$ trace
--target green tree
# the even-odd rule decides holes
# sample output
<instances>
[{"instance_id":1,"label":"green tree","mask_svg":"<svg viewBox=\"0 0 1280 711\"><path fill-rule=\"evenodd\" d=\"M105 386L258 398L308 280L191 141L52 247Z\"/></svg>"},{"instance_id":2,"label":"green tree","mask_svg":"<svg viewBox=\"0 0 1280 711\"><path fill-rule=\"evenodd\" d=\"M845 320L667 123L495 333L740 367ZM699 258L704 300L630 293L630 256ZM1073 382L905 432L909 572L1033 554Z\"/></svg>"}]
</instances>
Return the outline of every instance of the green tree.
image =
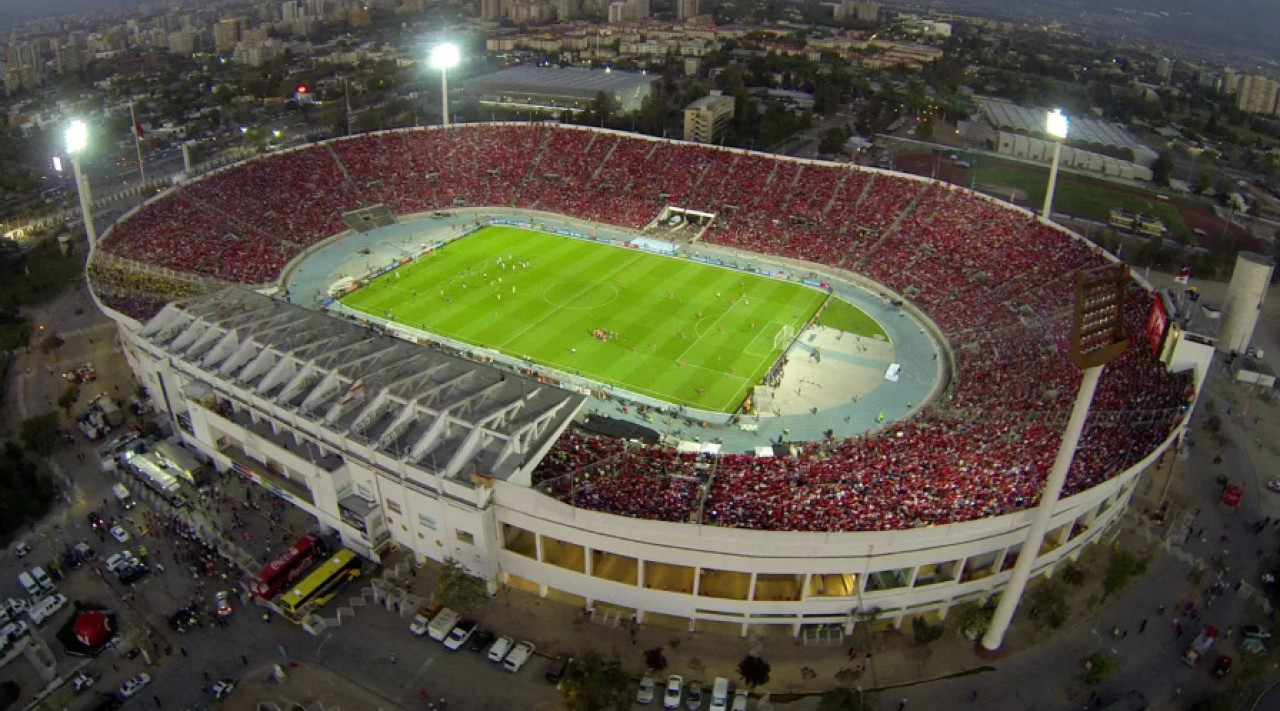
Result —
<instances>
[{"instance_id":1,"label":"green tree","mask_svg":"<svg viewBox=\"0 0 1280 711\"><path fill-rule=\"evenodd\" d=\"M745 684L751 689L768 683L770 677L771 665L762 658L754 655L748 655L741 660L738 665L739 675Z\"/></svg>"},{"instance_id":2,"label":"green tree","mask_svg":"<svg viewBox=\"0 0 1280 711\"><path fill-rule=\"evenodd\" d=\"M1206 172L1201 172L1196 175L1194 187L1194 192L1197 194L1202 195L1208 192L1212 186L1211 176Z\"/></svg>"},{"instance_id":3,"label":"green tree","mask_svg":"<svg viewBox=\"0 0 1280 711\"><path fill-rule=\"evenodd\" d=\"M46 514L56 494L56 488L51 478L41 472L16 444L10 441L0 448L0 491L6 492L0 499L0 539L4 539L30 521L35 521Z\"/></svg>"},{"instance_id":4,"label":"green tree","mask_svg":"<svg viewBox=\"0 0 1280 711\"><path fill-rule=\"evenodd\" d=\"M1133 578L1143 576L1147 570L1147 562L1126 551L1117 551L1112 554L1110 562L1104 578L1104 597L1123 590Z\"/></svg>"},{"instance_id":5,"label":"green tree","mask_svg":"<svg viewBox=\"0 0 1280 711\"><path fill-rule=\"evenodd\" d=\"M601 90L595 96L582 116L582 122L588 125L605 126L611 123L616 113L616 108L610 96Z\"/></svg>"},{"instance_id":6,"label":"green tree","mask_svg":"<svg viewBox=\"0 0 1280 711\"><path fill-rule=\"evenodd\" d=\"M50 333L41 341L40 348L44 354L48 354L60 348L64 343L63 339L55 333Z\"/></svg>"},{"instance_id":7,"label":"green tree","mask_svg":"<svg viewBox=\"0 0 1280 711\"><path fill-rule=\"evenodd\" d=\"M654 672L655 674L660 673L667 668L668 662L665 656L663 648L659 646L644 651L644 661L646 668Z\"/></svg>"},{"instance_id":8,"label":"green tree","mask_svg":"<svg viewBox=\"0 0 1280 711\"><path fill-rule=\"evenodd\" d=\"M59 408L69 413L78 401L80 394L80 388L74 383L67 383L62 394L61 393L57 401Z\"/></svg>"},{"instance_id":9,"label":"green tree","mask_svg":"<svg viewBox=\"0 0 1280 711\"><path fill-rule=\"evenodd\" d=\"M1083 680L1086 685L1093 687L1097 687L1107 678L1120 669L1120 663L1117 657L1107 652L1099 651L1086 658L1083 663Z\"/></svg>"},{"instance_id":10,"label":"green tree","mask_svg":"<svg viewBox=\"0 0 1280 711\"><path fill-rule=\"evenodd\" d=\"M433 591L434 598L444 606L454 609L463 614L468 614L485 606L490 600L486 581L480 577L472 575L466 568L452 558L448 558L443 562L440 575Z\"/></svg>"},{"instance_id":11,"label":"green tree","mask_svg":"<svg viewBox=\"0 0 1280 711\"><path fill-rule=\"evenodd\" d=\"M878 708L878 701L875 694L846 688L837 688L826 692L820 697L817 711L871 711Z\"/></svg>"},{"instance_id":12,"label":"green tree","mask_svg":"<svg viewBox=\"0 0 1280 711\"><path fill-rule=\"evenodd\" d=\"M1077 563L1073 562L1067 564L1062 568L1060 576L1063 582L1069 585L1077 587L1082 586L1086 580L1085 572L1082 566Z\"/></svg>"},{"instance_id":13,"label":"green tree","mask_svg":"<svg viewBox=\"0 0 1280 711\"><path fill-rule=\"evenodd\" d=\"M1167 186L1172 175L1173 165L1173 157L1171 151L1165 150L1161 151L1156 161L1152 164L1151 168L1153 176L1152 181L1155 185L1162 186Z\"/></svg>"},{"instance_id":14,"label":"green tree","mask_svg":"<svg viewBox=\"0 0 1280 711\"><path fill-rule=\"evenodd\" d=\"M921 617L916 617L912 619L912 628L915 641L919 645L924 645L941 637L944 631L943 625L931 625L928 621Z\"/></svg>"},{"instance_id":15,"label":"green tree","mask_svg":"<svg viewBox=\"0 0 1280 711\"><path fill-rule=\"evenodd\" d=\"M934 137L934 122L932 118L928 118L919 121L916 128L917 132L916 134L919 139L925 141L931 141Z\"/></svg>"},{"instance_id":16,"label":"green tree","mask_svg":"<svg viewBox=\"0 0 1280 711\"><path fill-rule=\"evenodd\" d=\"M19 437L27 450L42 457L47 457L52 454L58 441L59 427L57 414L51 412L29 418L21 422Z\"/></svg>"},{"instance_id":17,"label":"green tree","mask_svg":"<svg viewBox=\"0 0 1280 711\"><path fill-rule=\"evenodd\" d=\"M1059 629L1066 621L1070 614L1070 605L1067 598L1065 585L1052 580L1044 580L1036 588L1029 597L1031 608L1029 616L1038 629Z\"/></svg>"},{"instance_id":18,"label":"green tree","mask_svg":"<svg viewBox=\"0 0 1280 711\"><path fill-rule=\"evenodd\" d=\"M985 634L993 616L994 610L977 604L965 606L952 616L957 630L961 635L971 640L976 640Z\"/></svg>"},{"instance_id":19,"label":"green tree","mask_svg":"<svg viewBox=\"0 0 1280 711\"><path fill-rule=\"evenodd\" d=\"M847 138L846 132L839 126L827 129L824 133L819 146L819 153L825 155L836 155L842 152Z\"/></svg>"},{"instance_id":20,"label":"green tree","mask_svg":"<svg viewBox=\"0 0 1280 711\"><path fill-rule=\"evenodd\" d=\"M594 651L588 651L575 661L573 672L562 679L560 690L567 711L626 711L632 707L629 690L630 679L617 658L606 659Z\"/></svg>"}]
</instances>

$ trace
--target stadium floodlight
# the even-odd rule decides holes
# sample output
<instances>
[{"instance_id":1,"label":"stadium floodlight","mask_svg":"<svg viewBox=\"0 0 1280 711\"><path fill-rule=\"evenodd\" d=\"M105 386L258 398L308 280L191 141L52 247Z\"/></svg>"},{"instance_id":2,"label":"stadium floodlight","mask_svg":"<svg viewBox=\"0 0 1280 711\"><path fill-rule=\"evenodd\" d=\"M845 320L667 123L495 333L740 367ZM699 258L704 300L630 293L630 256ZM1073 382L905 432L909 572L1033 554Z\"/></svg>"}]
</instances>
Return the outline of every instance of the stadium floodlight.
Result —
<instances>
[{"instance_id":1,"label":"stadium floodlight","mask_svg":"<svg viewBox=\"0 0 1280 711\"><path fill-rule=\"evenodd\" d=\"M1069 361L1083 371L1075 402L1063 433L1055 460L1043 487L1039 501L1016 561L979 647L979 654L993 655L999 650L1040 553L1069 470L1075 456L1096 388L1105 365L1124 353L1127 347L1124 323L1124 303L1129 277L1127 266L1117 264L1077 272L1073 323Z\"/></svg>"},{"instance_id":2,"label":"stadium floodlight","mask_svg":"<svg viewBox=\"0 0 1280 711\"><path fill-rule=\"evenodd\" d=\"M1055 139L1054 153L1051 168L1049 182L1046 192L1042 213L1043 219L1050 220L1062 145L1063 141L1067 138L1069 131L1069 118L1059 109L1055 109L1046 115L1046 132Z\"/></svg>"},{"instance_id":3,"label":"stadium floodlight","mask_svg":"<svg viewBox=\"0 0 1280 711\"><path fill-rule=\"evenodd\" d=\"M92 202L88 179L83 173L81 165L80 156L88 146L89 132L87 125L84 121L77 119L70 122L65 132L65 146L72 162L75 180L83 222L90 245L96 243L96 234L92 217Z\"/></svg>"},{"instance_id":4,"label":"stadium floodlight","mask_svg":"<svg viewBox=\"0 0 1280 711\"><path fill-rule=\"evenodd\" d=\"M441 73L442 91L442 126L449 126L447 75L448 69L455 67L461 62L460 51L457 46L451 43L441 43L433 48L430 57L430 65L434 68L439 69Z\"/></svg>"}]
</instances>

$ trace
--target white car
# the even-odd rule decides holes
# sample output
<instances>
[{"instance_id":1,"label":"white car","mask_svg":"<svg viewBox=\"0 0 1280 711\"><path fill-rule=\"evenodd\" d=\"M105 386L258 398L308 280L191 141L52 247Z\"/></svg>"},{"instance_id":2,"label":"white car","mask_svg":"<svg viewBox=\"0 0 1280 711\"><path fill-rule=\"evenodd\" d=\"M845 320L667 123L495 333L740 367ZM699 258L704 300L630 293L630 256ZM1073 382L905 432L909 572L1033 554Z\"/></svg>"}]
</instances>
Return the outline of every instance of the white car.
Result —
<instances>
[{"instance_id":1,"label":"white car","mask_svg":"<svg viewBox=\"0 0 1280 711\"><path fill-rule=\"evenodd\" d=\"M73 689L77 694L93 686L97 682L97 677L79 673L71 680Z\"/></svg>"},{"instance_id":2,"label":"white car","mask_svg":"<svg viewBox=\"0 0 1280 711\"><path fill-rule=\"evenodd\" d=\"M506 656L503 662L504 668L509 672L518 672L531 657L536 650L536 646L532 643L527 641L522 641L513 648Z\"/></svg>"},{"instance_id":3,"label":"white car","mask_svg":"<svg viewBox=\"0 0 1280 711\"><path fill-rule=\"evenodd\" d=\"M9 598L0 603L0 610L7 612L8 616L15 619L28 608L28 602L24 599Z\"/></svg>"},{"instance_id":4,"label":"white car","mask_svg":"<svg viewBox=\"0 0 1280 711\"><path fill-rule=\"evenodd\" d=\"M409 628L410 632L416 636L420 636L425 635L430 622L430 618L427 615L419 614L414 617Z\"/></svg>"},{"instance_id":5,"label":"white car","mask_svg":"<svg viewBox=\"0 0 1280 711\"><path fill-rule=\"evenodd\" d=\"M490 648L487 655L489 660L493 662L501 662L511 650L515 640L509 637L503 636L497 639Z\"/></svg>"},{"instance_id":6,"label":"white car","mask_svg":"<svg viewBox=\"0 0 1280 711\"><path fill-rule=\"evenodd\" d=\"M28 614L35 624L39 625L51 617L64 607L68 601L64 595L60 594L54 594L35 603L28 609Z\"/></svg>"},{"instance_id":7,"label":"white car","mask_svg":"<svg viewBox=\"0 0 1280 711\"><path fill-rule=\"evenodd\" d=\"M119 696L123 699L127 699L133 696L150 683L151 677L145 673L141 673L122 684L118 692Z\"/></svg>"},{"instance_id":8,"label":"white car","mask_svg":"<svg viewBox=\"0 0 1280 711\"><path fill-rule=\"evenodd\" d=\"M13 551L15 556L20 559L23 558L31 552L30 546L23 542L18 542L14 547Z\"/></svg>"},{"instance_id":9,"label":"white car","mask_svg":"<svg viewBox=\"0 0 1280 711\"><path fill-rule=\"evenodd\" d=\"M476 622L469 620L463 620L451 630L443 643L445 650L454 651L458 649L467 642L476 628Z\"/></svg>"},{"instance_id":10,"label":"white car","mask_svg":"<svg viewBox=\"0 0 1280 711\"><path fill-rule=\"evenodd\" d=\"M121 526L118 525L111 527L110 532L111 536L119 543L124 543L131 539L129 535Z\"/></svg>"},{"instance_id":11,"label":"white car","mask_svg":"<svg viewBox=\"0 0 1280 711\"><path fill-rule=\"evenodd\" d=\"M134 565L138 562L134 556L130 551L126 550L119 553L114 554L107 558L106 565L108 571L114 573Z\"/></svg>"},{"instance_id":12,"label":"white car","mask_svg":"<svg viewBox=\"0 0 1280 711\"><path fill-rule=\"evenodd\" d=\"M689 690L685 700L686 708L690 711L699 711L702 704L702 686L701 682L695 680L690 683Z\"/></svg>"},{"instance_id":13,"label":"white car","mask_svg":"<svg viewBox=\"0 0 1280 711\"><path fill-rule=\"evenodd\" d=\"M736 691L732 702L731 711L747 711L748 705L748 691L741 689Z\"/></svg>"},{"instance_id":14,"label":"white car","mask_svg":"<svg viewBox=\"0 0 1280 711\"><path fill-rule=\"evenodd\" d=\"M214 696L215 700L221 700L227 697L236 688L237 682L233 679L227 678L218 681L210 689Z\"/></svg>"},{"instance_id":15,"label":"white car","mask_svg":"<svg viewBox=\"0 0 1280 711\"><path fill-rule=\"evenodd\" d=\"M678 675L672 675L668 678L663 701L664 709L671 710L679 709L682 696L683 684L683 678Z\"/></svg>"},{"instance_id":16,"label":"white car","mask_svg":"<svg viewBox=\"0 0 1280 711\"><path fill-rule=\"evenodd\" d=\"M637 703L644 705L652 703L655 693L656 681L652 673L647 673L642 677L637 691L636 698Z\"/></svg>"},{"instance_id":17,"label":"white car","mask_svg":"<svg viewBox=\"0 0 1280 711\"><path fill-rule=\"evenodd\" d=\"M12 639L18 639L23 636L29 634L30 629L25 621L18 620L9 623L0 628L0 637L8 636Z\"/></svg>"}]
</instances>

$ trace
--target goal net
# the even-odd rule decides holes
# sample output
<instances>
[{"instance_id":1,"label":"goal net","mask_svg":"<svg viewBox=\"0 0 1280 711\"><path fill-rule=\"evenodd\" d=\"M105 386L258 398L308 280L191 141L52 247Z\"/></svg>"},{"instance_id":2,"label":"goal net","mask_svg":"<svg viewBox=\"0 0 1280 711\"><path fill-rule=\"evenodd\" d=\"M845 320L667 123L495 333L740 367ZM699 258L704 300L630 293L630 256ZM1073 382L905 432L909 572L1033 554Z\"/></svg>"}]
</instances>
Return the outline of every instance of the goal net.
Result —
<instances>
[{"instance_id":1,"label":"goal net","mask_svg":"<svg viewBox=\"0 0 1280 711\"><path fill-rule=\"evenodd\" d=\"M783 325L775 337L773 346L775 350L784 350L796 336L795 326L789 325Z\"/></svg>"}]
</instances>

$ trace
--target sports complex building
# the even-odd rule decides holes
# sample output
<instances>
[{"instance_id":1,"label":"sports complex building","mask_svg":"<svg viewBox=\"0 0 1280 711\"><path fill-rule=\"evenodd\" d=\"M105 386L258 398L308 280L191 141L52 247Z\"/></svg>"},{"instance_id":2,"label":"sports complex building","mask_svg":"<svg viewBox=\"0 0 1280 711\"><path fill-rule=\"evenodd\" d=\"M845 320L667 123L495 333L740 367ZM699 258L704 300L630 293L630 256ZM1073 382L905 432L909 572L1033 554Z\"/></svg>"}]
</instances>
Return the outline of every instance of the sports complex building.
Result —
<instances>
[{"instance_id":1,"label":"sports complex building","mask_svg":"<svg viewBox=\"0 0 1280 711\"><path fill-rule=\"evenodd\" d=\"M607 619L746 634L753 626L784 626L793 632L938 614L999 591L1017 558L1081 377L1065 357L1076 271L1109 263L1110 257L1079 237L1017 208L953 186L905 175L577 127L511 123L381 132L314 144L232 165L165 192L122 218L94 245L88 272L94 296L118 325L127 360L188 445L220 471L234 471L315 517L319 529L374 560L400 549L438 561L450 556L491 581L593 610ZM1079 450L1034 569L1044 575L1091 543L1109 539L1142 477L1176 451L1214 346L1177 329L1136 276L1125 297L1128 350L1104 371Z\"/></svg>"}]
</instances>

